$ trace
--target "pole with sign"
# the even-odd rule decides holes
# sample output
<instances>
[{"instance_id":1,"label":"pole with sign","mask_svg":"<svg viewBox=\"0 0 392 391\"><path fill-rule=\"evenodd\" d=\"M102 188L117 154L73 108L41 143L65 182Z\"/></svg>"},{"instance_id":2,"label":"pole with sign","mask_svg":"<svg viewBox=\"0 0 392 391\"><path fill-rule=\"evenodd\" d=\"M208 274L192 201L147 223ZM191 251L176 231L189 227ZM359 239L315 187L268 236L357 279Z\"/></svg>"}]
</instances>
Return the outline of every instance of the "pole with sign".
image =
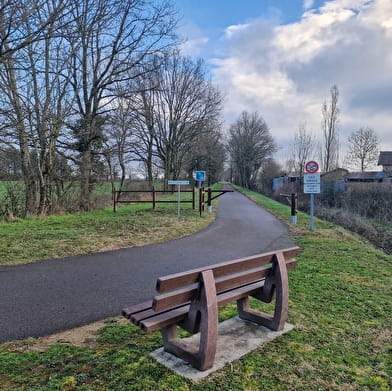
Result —
<instances>
[{"instance_id":1,"label":"pole with sign","mask_svg":"<svg viewBox=\"0 0 392 391\"><path fill-rule=\"evenodd\" d=\"M194 175L195 183L195 187L199 189L201 189L203 186L204 182L206 178L206 172L204 171L195 171Z\"/></svg>"},{"instance_id":2,"label":"pole with sign","mask_svg":"<svg viewBox=\"0 0 392 391\"><path fill-rule=\"evenodd\" d=\"M314 194L320 194L320 174L317 172L319 168L318 163L314 161L309 161L311 162L306 163L305 168L307 174L304 175L304 194L310 194L310 230L313 231L314 229Z\"/></svg>"},{"instance_id":3,"label":"pole with sign","mask_svg":"<svg viewBox=\"0 0 392 391\"><path fill-rule=\"evenodd\" d=\"M181 185L189 185L189 181L185 180L169 180L168 183L168 185L177 185L178 193L178 212L178 216L180 216L180 212L181 196Z\"/></svg>"}]
</instances>

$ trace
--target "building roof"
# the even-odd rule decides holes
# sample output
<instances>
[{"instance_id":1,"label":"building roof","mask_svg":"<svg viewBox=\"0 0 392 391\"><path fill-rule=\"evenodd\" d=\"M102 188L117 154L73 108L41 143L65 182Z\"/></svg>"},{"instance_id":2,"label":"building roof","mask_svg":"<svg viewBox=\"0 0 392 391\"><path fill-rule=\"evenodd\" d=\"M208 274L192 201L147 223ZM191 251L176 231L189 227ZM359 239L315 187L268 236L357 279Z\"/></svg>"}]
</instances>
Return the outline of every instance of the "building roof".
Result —
<instances>
[{"instance_id":1,"label":"building roof","mask_svg":"<svg viewBox=\"0 0 392 391\"><path fill-rule=\"evenodd\" d=\"M346 169L342 168L336 168L332 170L327 172L322 172L320 173L322 177L338 175L341 176L345 176L350 172Z\"/></svg>"},{"instance_id":2,"label":"building roof","mask_svg":"<svg viewBox=\"0 0 392 391\"><path fill-rule=\"evenodd\" d=\"M352 172L347 175L346 178L347 181L356 181L354 180L363 181L382 180L383 176L383 172L379 171L369 171L365 172Z\"/></svg>"},{"instance_id":3,"label":"building roof","mask_svg":"<svg viewBox=\"0 0 392 391\"><path fill-rule=\"evenodd\" d=\"M379 156L378 165L388 166L392 166L392 151L381 151Z\"/></svg>"}]
</instances>

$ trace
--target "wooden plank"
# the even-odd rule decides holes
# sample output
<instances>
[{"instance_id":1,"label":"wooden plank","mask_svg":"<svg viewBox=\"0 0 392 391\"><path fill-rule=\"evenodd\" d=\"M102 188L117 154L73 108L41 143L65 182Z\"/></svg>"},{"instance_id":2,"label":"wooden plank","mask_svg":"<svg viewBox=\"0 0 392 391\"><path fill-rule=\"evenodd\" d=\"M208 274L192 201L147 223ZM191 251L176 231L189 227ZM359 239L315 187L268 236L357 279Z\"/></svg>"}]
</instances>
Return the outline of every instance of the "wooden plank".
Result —
<instances>
[{"instance_id":1,"label":"wooden plank","mask_svg":"<svg viewBox=\"0 0 392 391\"><path fill-rule=\"evenodd\" d=\"M199 284L195 283L190 285L187 287L166 293L161 294L154 297L152 301L152 308L156 311L160 311L165 310L185 304L186 304L193 300L196 296L199 290Z\"/></svg>"},{"instance_id":2,"label":"wooden plank","mask_svg":"<svg viewBox=\"0 0 392 391\"><path fill-rule=\"evenodd\" d=\"M274 255L278 252L282 252L286 260L291 259L300 253L300 247L294 247L286 249L253 256L203 267L162 277L158 279L156 288L158 292L162 293L165 292L198 282L200 272L207 270L212 270L215 278L228 274L239 272L244 269L255 268L270 263Z\"/></svg>"},{"instance_id":3,"label":"wooden plank","mask_svg":"<svg viewBox=\"0 0 392 391\"><path fill-rule=\"evenodd\" d=\"M263 279L270 273L271 265L270 265L259 268L251 269L250 270L221 277L215 280L215 285L217 293L219 293L245 285ZM199 289L199 284L192 284L188 287L184 288L155 296L153 300L152 307L155 311L160 311L182 305L195 299Z\"/></svg>"},{"instance_id":4,"label":"wooden plank","mask_svg":"<svg viewBox=\"0 0 392 391\"><path fill-rule=\"evenodd\" d=\"M145 321L144 320L152 317L157 315L157 312L155 311L150 307L150 308L145 310L131 315L130 319L135 325L139 325L141 321Z\"/></svg>"},{"instance_id":5,"label":"wooden plank","mask_svg":"<svg viewBox=\"0 0 392 391\"><path fill-rule=\"evenodd\" d=\"M237 273L222 277L216 278L216 289L218 293L219 293L254 282L260 281L270 275L272 267L272 264L268 264L260 267L251 269ZM296 259L292 259L288 261L287 260L286 265L287 269L294 269L297 263Z\"/></svg>"},{"instance_id":6,"label":"wooden plank","mask_svg":"<svg viewBox=\"0 0 392 391\"><path fill-rule=\"evenodd\" d=\"M226 276L220 277L215 280L216 290L219 293L254 282L259 281L270 274L272 265L270 264L261 267L248 270ZM153 300L152 307L155 311L167 310L171 308L186 304L194 299L198 293L199 288L198 284L192 284L188 287L184 288L155 296ZM286 266L288 270L293 270L298 262L294 259L293 259L286 262Z\"/></svg>"},{"instance_id":7,"label":"wooden plank","mask_svg":"<svg viewBox=\"0 0 392 391\"><path fill-rule=\"evenodd\" d=\"M187 313L188 313L190 306L189 305L164 313L159 314L156 316L152 317L140 322L139 326L146 332L151 332L159 330L164 327L168 326L172 324L175 324L185 319Z\"/></svg>"},{"instance_id":8,"label":"wooden plank","mask_svg":"<svg viewBox=\"0 0 392 391\"><path fill-rule=\"evenodd\" d=\"M139 320L138 324L144 331L151 332L159 330L164 327L181 321L185 319L191 305L188 304L166 312L157 313L153 311L145 314L149 317L144 320ZM223 305L251 295L257 292L260 288L264 286L264 281L260 281L255 283L254 283L217 295L217 299L218 305Z\"/></svg>"},{"instance_id":9,"label":"wooden plank","mask_svg":"<svg viewBox=\"0 0 392 391\"><path fill-rule=\"evenodd\" d=\"M226 292L222 293L223 294L218 295L218 305L224 305L256 293L258 290L264 286L264 280L261 281L257 282Z\"/></svg>"},{"instance_id":10,"label":"wooden plank","mask_svg":"<svg viewBox=\"0 0 392 391\"><path fill-rule=\"evenodd\" d=\"M152 300L151 300L138 304L125 308L122 311L122 315L128 319L130 319L131 315L139 312L144 311L152 306Z\"/></svg>"},{"instance_id":11,"label":"wooden plank","mask_svg":"<svg viewBox=\"0 0 392 391\"><path fill-rule=\"evenodd\" d=\"M168 312L184 306L189 304L191 303L185 303L182 305L180 305L173 308L173 307L168 310L166 309L162 311L155 311L151 306L143 311L138 312L131 315L130 320L136 325L138 325L143 321L158 315L164 314Z\"/></svg>"}]
</instances>

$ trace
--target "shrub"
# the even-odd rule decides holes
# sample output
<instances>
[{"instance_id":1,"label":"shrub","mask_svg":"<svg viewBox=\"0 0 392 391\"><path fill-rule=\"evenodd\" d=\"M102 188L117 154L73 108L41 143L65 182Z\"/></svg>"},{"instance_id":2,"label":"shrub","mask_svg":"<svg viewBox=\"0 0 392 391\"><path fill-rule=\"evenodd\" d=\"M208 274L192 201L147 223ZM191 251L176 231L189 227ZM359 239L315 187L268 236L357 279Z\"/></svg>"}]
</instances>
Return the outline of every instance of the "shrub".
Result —
<instances>
[{"instance_id":1,"label":"shrub","mask_svg":"<svg viewBox=\"0 0 392 391\"><path fill-rule=\"evenodd\" d=\"M388 183L373 183L371 184L350 184L345 195L342 207L356 214L369 218L373 218L381 222L391 223L392 219L392 210L391 206L392 202L392 184Z\"/></svg>"},{"instance_id":2,"label":"shrub","mask_svg":"<svg viewBox=\"0 0 392 391\"><path fill-rule=\"evenodd\" d=\"M392 229L388 229L392 220L392 183L368 183L348 184L345 192L337 190L333 183L329 184L324 184L323 191L315 197L315 214L321 218L334 223L361 235L376 246L382 249L387 253L392 254ZM290 183L284 185L272 195L272 198L284 204L288 204L287 198L280 194L289 194L296 189L295 184ZM309 213L309 201L310 197L306 194L301 193L301 188L297 200L297 209Z\"/></svg>"},{"instance_id":3,"label":"shrub","mask_svg":"<svg viewBox=\"0 0 392 391\"><path fill-rule=\"evenodd\" d=\"M25 192L23 183L18 181L5 181L1 182L0 205L0 219L8 221L12 221L16 218L24 217L25 209Z\"/></svg>"}]
</instances>

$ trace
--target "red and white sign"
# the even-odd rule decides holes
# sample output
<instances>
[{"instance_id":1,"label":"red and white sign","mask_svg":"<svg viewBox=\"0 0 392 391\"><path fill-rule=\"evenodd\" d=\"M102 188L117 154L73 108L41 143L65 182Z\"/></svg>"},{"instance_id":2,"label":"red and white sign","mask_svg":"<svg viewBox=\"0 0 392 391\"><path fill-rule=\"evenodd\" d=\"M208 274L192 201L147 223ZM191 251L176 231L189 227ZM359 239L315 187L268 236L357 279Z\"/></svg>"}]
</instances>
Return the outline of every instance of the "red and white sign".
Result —
<instances>
[{"instance_id":1,"label":"red and white sign","mask_svg":"<svg viewBox=\"0 0 392 391\"><path fill-rule=\"evenodd\" d=\"M306 172L309 174L314 174L319 170L319 166L317 162L315 161L310 161L306 163L305 168Z\"/></svg>"}]
</instances>

